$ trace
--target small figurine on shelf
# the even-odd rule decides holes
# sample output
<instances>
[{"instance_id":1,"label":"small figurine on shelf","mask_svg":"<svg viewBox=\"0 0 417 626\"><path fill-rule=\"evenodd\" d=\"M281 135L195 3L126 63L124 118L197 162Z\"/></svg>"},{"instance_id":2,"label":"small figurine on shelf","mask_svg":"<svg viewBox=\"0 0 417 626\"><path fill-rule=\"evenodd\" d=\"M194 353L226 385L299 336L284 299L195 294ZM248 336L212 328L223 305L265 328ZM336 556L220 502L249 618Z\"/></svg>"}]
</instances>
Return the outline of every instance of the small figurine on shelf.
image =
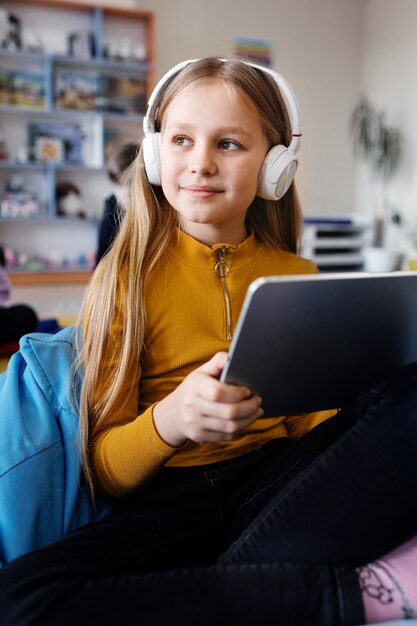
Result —
<instances>
[{"instance_id":1,"label":"small figurine on shelf","mask_svg":"<svg viewBox=\"0 0 417 626\"><path fill-rule=\"evenodd\" d=\"M112 60L121 61L131 61L142 62L146 61L147 54L146 45L143 43L138 43L125 39L119 40L108 40L103 46L102 52L104 57Z\"/></svg>"},{"instance_id":2,"label":"small figurine on shelf","mask_svg":"<svg viewBox=\"0 0 417 626\"><path fill-rule=\"evenodd\" d=\"M94 35L91 31L82 31L80 32L75 32L70 34L68 38L68 51L71 56L88 59L89 58L93 58L95 55L95 48L96 50Z\"/></svg>"},{"instance_id":3,"label":"small figurine on shelf","mask_svg":"<svg viewBox=\"0 0 417 626\"><path fill-rule=\"evenodd\" d=\"M3 218L30 218L39 214L40 210L40 203L36 193L27 189L23 177L19 175L15 175L10 178L6 185L6 189L2 194L0 200L0 216Z\"/></svg>"},{"instance_id":4,"label":"small figurine on shelf","mask_svg":"<svg viewBox=\"0 0 417 626\"><path fill-rule=\"evenodd\" d=\"M73 183L69 181L58 182L56 186L56 195L57 213L59 216L76 217L86 218L87 216L82 206L81 193L80 189Z\"/></svg>"},{"instance_id":5,"label":"small figurine on shelf","mask_svg":"<svg viewBox=\"0 0 417 626\"><path fill-rule=\"evenodd\" d=\"M21 29L21 20L15 15L3 8L0 8L0 47L9 50L20 50L22 46Z\"/></svg>"},{"instance_id":6,"label":"small figurine on shelf","mask_svg":"<svg viewBox=\"0 0 417 626\"><path fill-rule=\"evenodd\" d=\"M40 35L36 32L28 29L24 29L23 34L23 39L22 44L24 49L29 52L36 53L40 53L44 51L44 46Z\"/></svg>"}]
</instances>

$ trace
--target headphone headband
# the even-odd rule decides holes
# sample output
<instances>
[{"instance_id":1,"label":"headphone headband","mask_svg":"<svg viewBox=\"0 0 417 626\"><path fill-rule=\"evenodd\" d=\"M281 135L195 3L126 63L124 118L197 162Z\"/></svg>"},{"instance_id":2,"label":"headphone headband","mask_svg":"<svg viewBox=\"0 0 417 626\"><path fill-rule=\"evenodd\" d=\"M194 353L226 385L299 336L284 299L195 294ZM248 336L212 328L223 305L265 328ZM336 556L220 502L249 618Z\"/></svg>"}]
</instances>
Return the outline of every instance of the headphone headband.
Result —
<instances>
[{"instance_id":1,"label":"headphone headband","mask_svg":"<svg viewBox=\"0 0 417 626\"><path fill-rule=\"evenodd\" d=\"M287 101L292 133L292 140L288 149L296 153L300 146L303 133L303 128L300 115L298 103L294 92L292 88L283 76L270 69L257 64L246 61L240 61L247 65L263 72L271 76L274 80ZM169 70L157 83L150 96L148 103L147 111L143 121L143 129L145 134L155 133L155 113L159 96L163 88L170 78L178 73L187 66L198 61L200 59L191 59L179 63ZM227 59L221 59L224 63Z\"/></svg>"}]
</instances>

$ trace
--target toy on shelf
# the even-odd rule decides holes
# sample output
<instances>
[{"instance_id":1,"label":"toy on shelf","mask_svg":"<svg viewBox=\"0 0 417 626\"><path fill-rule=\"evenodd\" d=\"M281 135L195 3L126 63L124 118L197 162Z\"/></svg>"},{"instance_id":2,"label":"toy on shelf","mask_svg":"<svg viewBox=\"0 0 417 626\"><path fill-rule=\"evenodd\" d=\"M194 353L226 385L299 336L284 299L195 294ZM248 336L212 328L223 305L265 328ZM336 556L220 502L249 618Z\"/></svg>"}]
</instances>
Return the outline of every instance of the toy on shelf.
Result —
<instances>
[{"instance_id":1,"label":"toy on shelf","mask_svg":"<svg viewBox=\"0 0 417 626\"><path fill-rule=\"evenodd\" d=\"M0 46L1 48L13 51L21 49L22 45L21 26L21 21L17 16L9 12L5 8L0 8Z\"/></svg>"},{"instance_id":2,"label":"toy on shelf","mask_svg":"<svg viewBox=\"0 0 417 626\"><path fill-rule=\"evenodd\" d=\"M9 272L68 271L91 270L95 267L95 251L77 251L70 258L55 250L46 251L42 254L32 254L25 252L19 252L7 246L4 251L5 261L6 267Z\"/></svg>"},{"instance_id":3,"label":"toy on shelf","mask_svg":"<svg viewBox=\"0 0 417 626\"><path fill-rule=\"evenodd\" d=\"M6 185L5 191L2 194L0 200L0 218L31 218L40 214L40 203L36 193L27 189L23 177L19 175L15 175L10 178Z\"/></svg>"},{"instance_id":4,"label":"toy on shelf","mask_svg":"<svg viewBox=\"0 0 417 626\"><path fill-rule=\"evenodd\" d=\"M87 218L87 216L82 206L81 192L77 185L69 181L58 182L56 186L56 193L57 213L59 216Z\"/></svg>"}]
</instances>

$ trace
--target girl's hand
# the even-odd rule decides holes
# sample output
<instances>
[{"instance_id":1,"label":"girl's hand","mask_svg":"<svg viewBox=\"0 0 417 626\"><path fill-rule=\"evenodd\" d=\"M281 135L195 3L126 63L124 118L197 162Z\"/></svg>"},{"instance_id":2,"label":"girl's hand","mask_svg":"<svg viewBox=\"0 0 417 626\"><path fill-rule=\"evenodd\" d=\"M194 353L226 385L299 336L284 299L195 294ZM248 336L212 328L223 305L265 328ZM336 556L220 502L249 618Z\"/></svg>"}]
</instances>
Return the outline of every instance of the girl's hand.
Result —
<instances>
[{"instance_id":1,"label":"girl's hand","mask_svg":"<svg viewBox=\"0 0 417 626\"><path fill-rule=\"evenodd\" d=\"M227 360L227 353L219 352L214 355L212 359L188 375L175 391L170 394L156 405L153 412L155 426L160 436L169 444L176 447L180 446L190 439L196 442L207 442L228 441L241 434L246 428L263 414L260 404L260 398L251 394L250 390L243 387L220 383L218 379Z\"/></svg>"}]
</instances>

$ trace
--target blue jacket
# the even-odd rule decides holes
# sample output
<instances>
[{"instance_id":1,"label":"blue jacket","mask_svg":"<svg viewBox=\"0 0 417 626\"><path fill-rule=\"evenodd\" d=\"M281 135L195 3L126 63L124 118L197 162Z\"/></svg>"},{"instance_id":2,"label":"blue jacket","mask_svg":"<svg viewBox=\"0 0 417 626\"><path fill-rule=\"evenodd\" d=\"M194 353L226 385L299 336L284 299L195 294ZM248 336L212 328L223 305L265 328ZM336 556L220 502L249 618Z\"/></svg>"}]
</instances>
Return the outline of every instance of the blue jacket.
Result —
<instances>
[{"instance_id":1,"label":"blue jacket","mask_svg":"<svg viewBox=\"0 0 417 626\"><path fill-rule=\"evenodd\" d=\"M20 351L11 358L8 368L0 377L0 566L24 553L58 539L80 526L102 517L110 511L110 505L98 502L96 510L83 484L82 471L77 446L77 431L78 421L70 402L69 386L75 328L71 326L53 335L37 333L27 335L20 341Z\"/></svg>"}]
</instances>

